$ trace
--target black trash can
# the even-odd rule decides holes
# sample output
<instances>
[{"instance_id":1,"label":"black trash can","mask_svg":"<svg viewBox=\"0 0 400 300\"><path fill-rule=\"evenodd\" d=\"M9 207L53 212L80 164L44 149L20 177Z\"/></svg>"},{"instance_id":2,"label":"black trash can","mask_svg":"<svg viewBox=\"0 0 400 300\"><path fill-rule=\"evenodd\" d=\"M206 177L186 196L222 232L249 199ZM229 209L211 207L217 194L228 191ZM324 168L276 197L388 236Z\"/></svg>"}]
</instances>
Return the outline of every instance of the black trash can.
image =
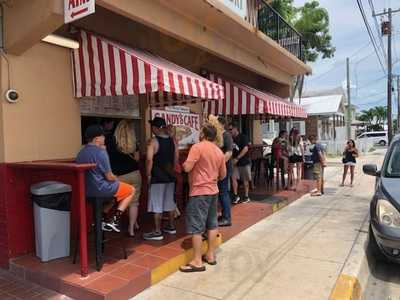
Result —
<instances>
[{"instance_id":1,"label":"black trash can","mask_svg":"<svg viewBox=\"0 0 400 300\"><path fill-rule=\"evenodd\" d=\"M312 180L314 179L313 170L313 163L310 159L309 157L305 157L305 160L303 165L303 169L304 179L308 180Z\"/></svg>"},{"instance_id":2,"label":"black trash can","mask_svg":"<svg viewBox=\"0 0 400 300\"><path fill-rule=\"evenodd\" d=\"M36 246L36 255L40 258L42 262L46 262L58 258L70 256L70 207L71 193L72 189L70 185L67 185L60 182L50 181L45 181L31 186L31 196L33 201L34 211L35 238Z\"/></svg>"}]
</instances>

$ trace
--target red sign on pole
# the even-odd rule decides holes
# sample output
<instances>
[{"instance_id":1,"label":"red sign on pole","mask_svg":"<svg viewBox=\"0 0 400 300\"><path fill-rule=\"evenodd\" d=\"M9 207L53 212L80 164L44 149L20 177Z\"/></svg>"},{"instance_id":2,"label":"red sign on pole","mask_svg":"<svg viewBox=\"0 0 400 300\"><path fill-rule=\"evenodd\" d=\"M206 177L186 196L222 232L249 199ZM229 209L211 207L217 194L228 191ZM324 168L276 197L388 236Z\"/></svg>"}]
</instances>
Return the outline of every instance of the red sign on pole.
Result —
<instances>
[{"instance_id":1,"label":"red sign on pole","mask_svg":"<svg viewBox=\"0 0 400 300\"><path fill-rule=\"evenodd\" d=\"M69 23L77 20L91 14L95 12L95 0L64 0L64 19L65 23Z\"/></svg>"}]
</instances>

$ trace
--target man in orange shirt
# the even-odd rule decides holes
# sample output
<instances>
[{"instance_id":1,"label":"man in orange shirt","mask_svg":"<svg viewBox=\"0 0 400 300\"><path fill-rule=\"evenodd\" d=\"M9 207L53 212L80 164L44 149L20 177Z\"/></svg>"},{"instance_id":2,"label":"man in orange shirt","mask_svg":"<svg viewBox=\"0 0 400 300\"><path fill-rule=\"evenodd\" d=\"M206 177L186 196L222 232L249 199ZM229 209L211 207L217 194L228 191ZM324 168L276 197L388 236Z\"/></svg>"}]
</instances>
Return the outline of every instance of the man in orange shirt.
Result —
<instances>
[{"instance_id":1,"label":"man in orange shirt","mask_svg":"<svg viewBox=\"0 0 400 300\"><path fill-rule=\"evenodd\" d=\"M192 146L187 159L183 165L184 171L189 173L190 197L186 210L186 219L187 233L192 235L192 240L194 252L194 258L190 263L180 268L181 272L202 272L206 269L203 264L203 260L210 265L216 265L215 253L218 230L218 223L217 210L219 189L218 191L217 181L226 178L226 171L225 158L223 153L215 143L217 132L216 128L210 124L203 125L200 137L201 142ZM202 233L208 230L208 240L209 244L207 253L202 259Z\"/></svg>"}]
</instances>

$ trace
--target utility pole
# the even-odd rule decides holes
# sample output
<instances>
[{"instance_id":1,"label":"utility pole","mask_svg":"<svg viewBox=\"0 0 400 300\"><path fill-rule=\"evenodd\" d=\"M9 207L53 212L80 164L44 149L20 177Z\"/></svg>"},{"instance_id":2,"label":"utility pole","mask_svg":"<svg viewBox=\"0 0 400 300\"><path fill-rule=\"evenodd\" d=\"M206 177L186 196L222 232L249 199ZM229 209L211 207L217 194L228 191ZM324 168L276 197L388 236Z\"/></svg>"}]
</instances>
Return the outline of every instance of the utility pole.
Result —
<instances>
[{"instance_id":1,"label":"utility pole","mask_svg":"<svg viewBox=\"0 0 400 300\"><path fill-rule=\"evenodd\" d=\"M393 136L393 132L392 125L393 127L392 116L392 12L391 8L389 8L388 13L389 22L388 39L388 76L387 97L387 111L388 133L388 139L390 145Z\"/></svg>"},{"instance_id":2,"label":"utility pole","mask_svg":"<svg viewBox=\"0 0 400 300\"><path fill-rule=\"evenodd\" d=\"M351 134L351 111L351 99L350 80L350 65L349 58L346 59L347 73L347 115L347 138L348 140L352 139Z\"/></svg>"},{"instance_id":3,"label":"utility pole","mask_svg":"<svg viewBox=\"0 0 400 300\"><path fill-rule=\"evenodd\" d=\"M388 35L388 72L387 76L388 80L387 85L387 113L388 131L388 135L389 145L391 141L393 136L392 107L392 14L400 11L400 9L394 10L393 11L390 7L386 13L385 9L384 12L372 15L375 17L377 16L388 15L388 21L382 22L382 35Z\"/></svg>"},{"instance_id":4,"label":"utility pole","mask_svg":"<svg viewBox=\"0 0 400 300\"><path fill-rule=\"evenodd\" d=\"M397 125L397 133L400 133L400 76L398 75L396 75L397 81Z\"/></svg>"}]
</instances>

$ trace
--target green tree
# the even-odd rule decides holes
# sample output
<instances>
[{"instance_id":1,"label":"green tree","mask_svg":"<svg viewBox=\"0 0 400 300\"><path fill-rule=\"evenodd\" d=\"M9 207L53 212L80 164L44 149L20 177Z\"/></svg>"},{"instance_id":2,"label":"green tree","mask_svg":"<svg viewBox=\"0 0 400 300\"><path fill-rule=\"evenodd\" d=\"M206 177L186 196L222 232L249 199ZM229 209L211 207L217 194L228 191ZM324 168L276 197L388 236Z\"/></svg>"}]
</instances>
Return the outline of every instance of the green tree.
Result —
<instances>
[{"instance_id":1,"label":"green tree","mask_svg":"<svg viewBox=\"0 0 400 300\"><path fill-rule=\"evenodd\" d=\"M370 110L364 110L360 112L362 113L358 116L358 120L363 122L367 124L367 126L371 126L373 121L374 121L374 114L373 110L369 109Z\"/></svg>"},{"instance_id":2,"label":"green tree","mask_svg":"<svg viewBox=\"0 0 400 300\"><path fill-rule=\"evenodd\" d=\"M329 58L333 57L336 49L332 44L332 38L329 32L329 14L327 10L320 6L319 1L315 0L307 2L302 6L297 8L293 6L293 0L274 0L271 4L272 7L280 13L282 17L296 29L303 37L304 49L304 53L306 61L313 62L317 60L320 55L324 58Z\"/></svg>"},{"instance_id":3,"label":"green tree","mask_svg":"<svg viewBox=\"0 0 400 300\"><path fill-rule=\"evenodd\" d=\"M378 106L373 108L372 109L373 113L376 119L376 125L381 125L382 127L385 123L387 119L387 107L383 106Z\"/></svg>"},{"instance_id":4,"label":"green tree","mask_svg":"<svg viewBox=\"0 0 400 300\"><path fill-rule=\"evenodd\" d=\"M383 130L385 124L387 120L387 107L383 106L376 106L378 107L374 107L367 110L363 110L358 118L358 120L365 122L367 125L367 130L375 130L380 131L378 130Z\"/></svg>"}]
</instances>

